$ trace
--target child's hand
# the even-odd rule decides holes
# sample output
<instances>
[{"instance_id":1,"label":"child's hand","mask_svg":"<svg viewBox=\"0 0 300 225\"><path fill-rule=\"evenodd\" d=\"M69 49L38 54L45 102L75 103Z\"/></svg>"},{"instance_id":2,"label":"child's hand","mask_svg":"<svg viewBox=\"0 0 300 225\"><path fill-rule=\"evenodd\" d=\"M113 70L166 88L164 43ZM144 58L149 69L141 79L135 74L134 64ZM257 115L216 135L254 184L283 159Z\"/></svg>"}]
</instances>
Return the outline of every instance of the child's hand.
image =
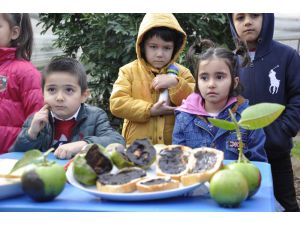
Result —
<instances>
[{"instance_id":1,"label":"child's hand","mask_svg":"<svg viewBox=\"0 0 300 225\"><path fill-rule=\"evenodd\" d=\"M74 142L66 144L61 145L55 150L54 155L57 157L55 158L64 159L70 159L74 156L81 151L84 146L88 144L84 141L76 141L78 142Z\"/></svg>"},{"instance_id":2,"label":"child's hand","mask_svg":"<svg viewBox=\"0 0 300 225\"><path fill-rule=\"evenodd\" d=\"M158 91L162 89L164 89L175 86L177 85L178 81L176 77L176 76L164 74L159 74L161 75L157 75L153 80L151 86L154 90Z\"/></svg>"},{"instance_id":3,"label":"child's hand","mask_svg":"<svg viewBox=\"0 0 300 225\"><path fill-rule=\"evenodd\" d=\"M174 111L176 107L174 107L166 105L164 101L160 101L156 103L155 103L150 110L150 114L151 116L168 115L174 114Z\"/></svg>"},{"instance_id":4,"label":"child's hand","mask_svg":"<svg viewBox=\"0 0 300 225\"><path fill-rule=\"evenodd\" d=\"M47 104L45 104L39 111L35 113L32 120L31 125L28 131L28 135L33 139L37 139L36 138L39 133L45 126L49 121L48 120L49 108L51 107Z\"/></svg>"}]
</instances>

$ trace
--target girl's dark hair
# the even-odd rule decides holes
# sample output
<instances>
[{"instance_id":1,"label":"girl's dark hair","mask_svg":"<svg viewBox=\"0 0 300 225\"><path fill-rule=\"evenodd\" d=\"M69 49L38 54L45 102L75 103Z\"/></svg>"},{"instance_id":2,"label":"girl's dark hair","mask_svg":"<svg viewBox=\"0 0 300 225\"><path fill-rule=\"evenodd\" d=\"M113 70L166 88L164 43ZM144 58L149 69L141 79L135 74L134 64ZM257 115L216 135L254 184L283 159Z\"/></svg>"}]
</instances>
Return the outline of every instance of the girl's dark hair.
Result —
<instances>
[{"instance_id":1,"label":"girl's dark hair","mask_svg":"<svg viewBox=\"0 0 300 225\"><path fill-rule=\"evenodd\" d=\"M16 53L16 57L24 59L28 61L31 59L32 52L33 38L33 32L31 23L30 18L28 13L4 13L3 15L5 19L9 24L11 28L15 26L19 26L20 28L20 33L19 37L15 40L11 40L11 47L13 47L17 48Z\"/></svg>"},{"instance_id":2,"label":"girl's dark hair","mask_svg":"<svg viewBox=\"0 0 300 225\"><path fill-rule=\"evenodd\" d=\"M82 92L86 91L88 87L87 82L87 76L85 70L83 66L80 62L75 59L68 57L58 57L53 59L52 59L50 63L48 64L43 73L42 80L42 87L44 91L44 87L45 83L47 77L56 72L64 72L68 73L72 76L77 78L78 79L78 83L80 87Z\"/></svg>"},{"instance_id":3,"label":"girl's dark hair","mask_svg":"<svg viewBox=\"0 0 300 225\"><path fill-rule=\"evenodd\" d=\"M144 35L140 44L141 54L142 58L146 60L145 53L145 45L146 41L154 36L160 37L162 39L167 42L171 42L171 40L174 44L174 49L172 54L172 58L173 58L183 44L184 40L184 35L178 31L167 27L154 27L146 32Z\"/></svg>"},{"instance_id":4,"label":"girl's dark hair","mask_svg":"<svg viewBox=\"0 0 300 225\"><path fill-rule=\"evenodd\" d=\"M199 66L202 61L207 60L213 58L223 59L230 71L231 76L232 80L229 96L230 97L234 96L238 96L242 91L242 87L240 81L235 89L234 86L234 78L239 77L240 59L242 59L241 67L247 66L250 61L250 59L246 45L240 41L240 44L234 52L233 52L226 48L222 47L217 47L211 40L205 39L201 40L199 37L189 49L187 53L187 59L192 66L193 64L193 68L195 76L196 83L195 88L195 92L200 94L200 91L198 87L198 78Z\"/></svg>"}]
</instances>

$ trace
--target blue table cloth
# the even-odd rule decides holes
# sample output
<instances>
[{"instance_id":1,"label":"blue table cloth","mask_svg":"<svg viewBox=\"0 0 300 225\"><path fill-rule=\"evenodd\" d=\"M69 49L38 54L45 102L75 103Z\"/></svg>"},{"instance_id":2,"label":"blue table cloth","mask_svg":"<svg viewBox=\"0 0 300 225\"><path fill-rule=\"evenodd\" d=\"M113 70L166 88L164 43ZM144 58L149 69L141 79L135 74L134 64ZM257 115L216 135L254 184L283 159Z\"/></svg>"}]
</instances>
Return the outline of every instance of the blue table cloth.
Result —
<instances>
[{"instance_id":1,"label":"blue table cloth","mask_svg":"<svg viewBox=\"0 0 300 225\"><path fill-rule=\"evenodd\" d=\"M124 211L128 212L131 211L135 212L139 211L150 212L174 212L178 211L193 212L198 211L203 212L207 211L216 212L231 212L235 211L240 212L264 212L275 211L275 200L273 190L272 179L270 166L268 163L256 162L252 162L260 169L262 176L262 182L259 190L254 197L242 203L239 208L225 208L221 207L212 199L208 195L204 196L190 197L177 197L166 199L146 201L136 201L132 202L126 201L112 201L98 198L75 187L68 183L66 185L64 190L54 201L41 203L33 201L27 195L16 196L12 198L4 199L0 200L0 211L9 211L13 212L22 211L29 211L33 212L38 211L102 211L109 212ZM23 153L9 153L0 155L0 159L8 158L11 159L20 159L23 155ZM53 160L54 159L60 164L64 165L69 161L65 160L58 160L54 158L53 154L50 154L49 159ZM225 159L225 163L231 162L226 160Z\"/></svg>"}]
</instances>

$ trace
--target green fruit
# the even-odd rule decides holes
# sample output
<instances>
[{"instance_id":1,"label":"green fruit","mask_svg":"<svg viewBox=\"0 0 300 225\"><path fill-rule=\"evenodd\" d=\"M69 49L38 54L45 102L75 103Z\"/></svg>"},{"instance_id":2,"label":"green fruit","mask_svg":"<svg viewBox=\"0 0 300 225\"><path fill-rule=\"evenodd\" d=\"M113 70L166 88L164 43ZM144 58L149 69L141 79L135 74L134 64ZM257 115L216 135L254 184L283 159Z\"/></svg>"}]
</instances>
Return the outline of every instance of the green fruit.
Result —
<instances>
[{"instance_id":1,"label":"green fruit","mask_svg":"<svg viewBox=\"0 0 300 225\"><path fill-rule=\"evenodd\" d=\"M242 201L243 201L247 198L248 194L248 185L246 180L242 174L236 171L224 169L219 171L211 178L210 183L209 189L211 197L220 205L224 207L238 207Z\"/></svg>"},{"instance_id":2,"label":"green fruit","mask_svg":"<svg viewBox=\"0 0 300 225\"><path fill-rule=\"evenodd\" d=\"M97 179L97 175L95 171L88 165L84 156L78 155L77 155L74 160L73 163L73 174L75 179L80 183L85 185L90 186L95 184Z\"/></svg>"},{"instance_id":3,"label":"green fruit","mask_svg":"<svg viewBox=\"0 0 300 225\"><path fill-rule=\"evenodd\" d=\"M239 163L235 162L235 163L228 164L227 167L229 169L237 171L243 174L246 179L248 185L249 191L249 193L248 198L252 197L258 190L261 184L261 174L259 170L254 164L250 163Z\"/></svg>"},{"instance_id":4,"label":"green fruit","mask_svg":"<svg viewBox=\"0 0 300 225\"><path fill-rule=\"evenodd\" d=\"M118 143L112 143L110 144L105 148L108 153L110 154L114 151L123 151L124 153L125 148L122 144Z\"/></svg>"},{"instance_id":5,"label":"green fruit","mask_svg":"<svg viewBox=\"0 0 300 225\"><path fill-rule=\"evenodd\" d=\"M45 201L51 201L63 191L66 181L66 177L64 169L62 165L59 165L54 162L44 162L36 165L24 172L21 178L22 186L23 191L30 196L33 200L42 202Z\"/></svg>"},{"instance_id":6,"label":"green fruit","mask_svg":"<svg viewBox=\"0 0 300 225\"><path fill-rule=\"evenodd\" d=\"M129 160L126 155L124 151L122 152L117 150L113 150L111 153L111 159L118 169L121 169L127 167L134 167L134 163L130 161Z\"/></svg>"},{"instance_id":7,"label":"green fruit","mask_svg":"<svg viewBox=\"0 0 300 225\"><path fill-rule=\"evenodd\" d=\"M110 158L112 161L114 165L116 165L117 168L120 169L127 167L134 167L134 164L130 161L126 155L126 151L125 147L121 144L117 143L112 143L107 146L106 149L109 153L110 154Z\"/></svg>"},{"instance_id":8,"label":"green fruit","mask_svg":"<svg viewBox=\"0 0 300 225\"><path fill-rule=\"evenodd\" d=\"M111 171L113 167L112 161L110 159L107 152L103 147L96 144L91 144L86 147L85 153L76 156L73 162L73 174L75 179L80 183L88 186L96 184L97 176Z\"/></svg>"},{"instance_id":9,"label":"green fruit","mask_svg":"<svg viewBox=\"0 0 300 225\"><path fill-rule=\"evenodd\" d=\"M109 154L105 148L100 145L94 144L90 144L87 152L84 157L85 158L87 163L96 173L98 175L105 173L107 173L111 171L113 167L112 161L111 160Z\"/></svg>"}]
</instances>

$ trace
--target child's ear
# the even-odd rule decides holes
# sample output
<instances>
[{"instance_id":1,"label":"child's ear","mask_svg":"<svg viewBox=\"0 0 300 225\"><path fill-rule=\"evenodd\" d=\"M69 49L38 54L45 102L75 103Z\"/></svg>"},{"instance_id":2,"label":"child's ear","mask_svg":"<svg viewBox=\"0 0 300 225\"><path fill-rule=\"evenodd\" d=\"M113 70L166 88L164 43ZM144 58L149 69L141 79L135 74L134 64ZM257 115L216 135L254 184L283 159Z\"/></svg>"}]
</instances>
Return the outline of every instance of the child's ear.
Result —
<instances>
[{"instance_id":1,"label":"child's ear","mask_svg":"<svg viewBox=\"0 0 300 225\"><path fill-rule=\"evenodd\" d=\"M90 95L90 91L91 90L87 89L82 93L81 98L81 103L83 103L87 100Z\"/></svg>"},{"instance_id":2,"label":"child's ear","mask_svg":"<svg viewBox=\"0 0 300 225\"><path fill-rule=\"evenodd\" d=\"M16 40L20 35L20 27L18 26L14 26L11 31L11 38L12 40Z\"/></svg>"},{"instance_id":3,"label":"child's ear","mask_svg":"<svg viewBox=\"0 0 300 225\"><path fill-rule=\"evenodd\" d=\"M234 80L234 89L237 88L239 81L239 77L235 77Z\"/></svg>"}]
</instances>

